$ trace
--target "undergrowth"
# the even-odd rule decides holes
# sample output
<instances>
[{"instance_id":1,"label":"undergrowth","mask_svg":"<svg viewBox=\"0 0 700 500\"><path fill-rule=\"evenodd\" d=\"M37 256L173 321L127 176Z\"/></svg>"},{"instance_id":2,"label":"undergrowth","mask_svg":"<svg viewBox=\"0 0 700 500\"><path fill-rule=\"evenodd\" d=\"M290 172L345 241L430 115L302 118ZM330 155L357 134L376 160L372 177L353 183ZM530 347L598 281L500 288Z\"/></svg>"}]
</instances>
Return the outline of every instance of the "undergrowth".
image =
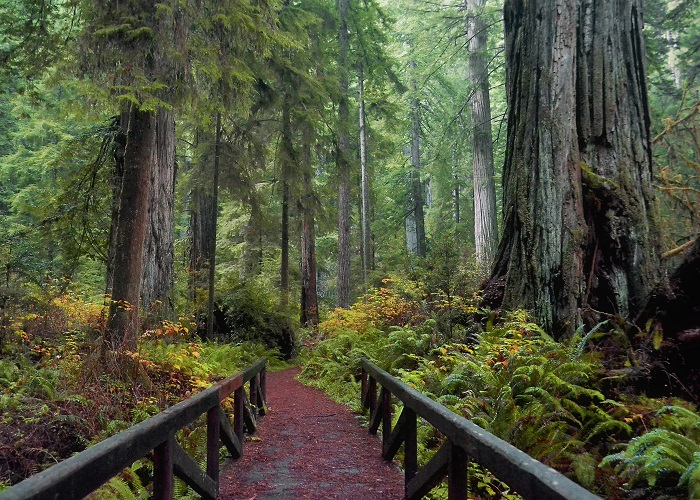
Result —
<instances>
[{"instance_id":1,"label":"undergrowth","mask_svg":"<svg viewBox=\"0 0 700 500\"><path fill-rule=\"evenodd\" d=\"M102 307L85 303L76 297L65 295L32 305L24 304L12 311L3 310L0 332L0 448L0 491L80 451L156 414L162 410L231 375L263 356L268 358L271 371L285 367L277 352L253 341L230 344L203 343L187 321L165 322L142 334L136 351L108 352L101 356L104 321ZM93 498L147 498L152 467L148 460L140 460L93 494ZM205 423L201 420L179 432L178 441L197 460L204 461ZM192 495L185 485L179 482L176 486L182 499Z\"/></svg>"},{"instance_id":2,"label":"undergrowth","mask_svg":"<svg viewBox=\"0 0 700 500\"><path fill-rule=\"evenodd\" d=\"M421 290L421 284L389 279L379 288L373 289L349 310L336 310L320 325L313 347L305 354L301 379L325 391L335 399L360 412L360 358L365 357L428 396L602 496L617 498L632 497L641 482L646 486L645 496L666 495L682 487L691 498L699 494L700 456L698 415L692 407L664 406L666 402L625 394L610 384L609 372L595 346L596 338L616 339L620 331L604 322L589 331L579 330L573 338L556 343L521 311L496 314L478 307L476 298L451 295L449 321L445 320L446 295ZM505 498L516 494L474 462L470 466L470 493L483 498ZM426 464L443 440L434 428L424 423L419 424L419 461ZM447 497L444 485L430 492L433 499ZM394 410L394 420L400 412L398 405Z\"/></svg>"}]
</instances>

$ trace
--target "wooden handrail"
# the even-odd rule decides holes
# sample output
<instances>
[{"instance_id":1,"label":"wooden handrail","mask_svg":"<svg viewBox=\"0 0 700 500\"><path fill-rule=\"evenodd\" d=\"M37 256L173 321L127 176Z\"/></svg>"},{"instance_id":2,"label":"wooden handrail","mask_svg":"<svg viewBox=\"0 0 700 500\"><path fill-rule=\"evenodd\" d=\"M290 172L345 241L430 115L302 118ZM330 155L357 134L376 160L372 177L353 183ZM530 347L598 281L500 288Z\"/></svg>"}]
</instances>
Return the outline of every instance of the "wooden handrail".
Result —
<instances>
[{"instance_id":1,"label":"wooden handrail","mask_svg":"<svg viewBox=\"0 0 700 500\"><path fill-rule=\"evenodd\" d=\"M242 455L244 426L249 433L255 432L257 416L265 413L265 388L267 358L262 358L240 372L130 428L115 435L21 482L0 494L0 500L55 499L69 499L82 498L98 488L121 471L153 450L154 474L154 499L172 499L174 475L179 477L204 498L215 499L218 495L219 449L224 444L235 460ZM195 460L189 457L175 440L175 433L205 414L207 415L207 471L202 471ZM234 421L232 426L220 403L232 394L234 395ZM255 402L251 406L244 387L250 381L250 399Z\"/></svg>"},{"instance_id":2,"label":"wooden handrail","mask_svg":"<svg viewBox=\"0 0 700 500\"><path fill-rule=\"evenodd\" d=\"M420 498L436 486L447 474L450 500L467 499L467 465L470 457L486 468L493 474L527 499L545 499L592 500L598 497L553 469L546 466L525 453L415 390L364 358L361 362L362 370L362 406L370 411L369 433L375 434L382 425L383 457L390 461L404 444L405 498L411 500ZM446 442L425 467L419 471L417 467L417 415L432 425L446 437ZM392 395L403 403L403 410L394 429L391 428ZM381 384L381 391L377 398L377 383Z\"/></svg>"}]
</instances>

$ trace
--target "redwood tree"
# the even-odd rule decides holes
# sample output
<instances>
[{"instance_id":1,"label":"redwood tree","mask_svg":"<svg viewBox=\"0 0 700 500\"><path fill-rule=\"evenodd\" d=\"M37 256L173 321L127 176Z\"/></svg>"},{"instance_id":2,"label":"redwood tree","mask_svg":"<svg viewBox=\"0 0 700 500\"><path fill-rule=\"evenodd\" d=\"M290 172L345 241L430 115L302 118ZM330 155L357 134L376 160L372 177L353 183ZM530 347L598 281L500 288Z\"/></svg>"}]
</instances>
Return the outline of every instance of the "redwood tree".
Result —
<instances>
[{"instance_id":1,"label":"redwood tree","mask_svg":"<svg viewBox=\"0 0 700 500\"><path fill-rule=\"evenodd\" d=\"M503 306L529 308L544 328L559 336L570 334L591 313L590 321L598 321L599 312L632 318L642 307L657 279L658 251L653 233L654 211L651 189L650 119L646 94L641 0L508 0L504 8L507 68L508 132L504 179L504 229L486 296L493 298L496 290L502 291Z\"/></svg>"},{"instance_id":2,"label":"redwood tree","mask_svg":"<svg viewBox=\"0 0 700 500\"><path fill-rule=\"evenodd\" d=\"M338 228L337 289L336 306L342 308L350 308L351 235L350 228L350 140L348 130L350 119L348 90L349 91L348 61L349 45L348 16L349 0L337 0L339 22L338 43L338 58L339 86L337 126L337 137L336 158L339 180L338 215Z\"/></svg>"},{"instance_id":3,"label":"redwood tree","mask_svg":"<svg viewBox=\"0 0 700 500\"><path fill-rule=\"evenodd\" d=\"M487 37L486 22L483 16L484 0L464 0L467 19L467 33L469 57L468 62L469 81L472 86L469 102L471 110L472 124L473 187L474 199L474 229L477 265L484 272L492 263L496 250L498 238L495 181L494 176L494 168L489 87L489 70L487 60Z\"/></svg>"},{"instance_id":4,"label":"redwood tree","mask_svg":"<svg viewBox=\"0 0 700 500\"><path fill-rule=\"evenodd\" d=\"M176 3L163 10L164 5L151 0L116 3L103 0L86 0L80 3L85 24L81 39L82 71L91 76L95 87L101 87L98 94L108 89L122 104L121 128L126 131L124 144L117 143L117 168L123 167L120 185L115 185L116 191L111 234L113 244L110 249L112 296L108 326L112 347L123 345L129 348L135 347L138 329L138 310L141 292L146 292L147 300L156 300L169 307L173 257L172 212L174 189L174 119L171 109L179 89L176 83L182 80L184 45L186 39L183 9Z\"/></svg>"}]
</instances>

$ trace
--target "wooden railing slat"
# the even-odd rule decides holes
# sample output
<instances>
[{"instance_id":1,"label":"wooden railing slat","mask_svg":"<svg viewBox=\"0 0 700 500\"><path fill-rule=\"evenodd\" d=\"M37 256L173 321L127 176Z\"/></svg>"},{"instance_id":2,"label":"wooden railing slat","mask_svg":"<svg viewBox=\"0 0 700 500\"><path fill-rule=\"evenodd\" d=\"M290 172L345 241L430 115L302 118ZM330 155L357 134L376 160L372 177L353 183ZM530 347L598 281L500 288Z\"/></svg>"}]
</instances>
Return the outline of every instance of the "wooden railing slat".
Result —
<instances>
[{"instance_id":1,"label":"wooden railing slat","mask_svg":"<svg viewBox=\"0 0 700 500\"><path fill-rule=\"evenodd\" d=\"M206 473L200 469L198 463L187 454L178 443L174 443L173 455L174 457L174 474L189 486L204 499L211 500L215 500L218 496L218 486L215 480Z\"/></svg>"},{"instance_id":2,"label":"wooden railing slat","mask_svg":"<svg viewBox=\"0 0 700 500\"><path fill-rule=\"evenodd\" d=\"M448 466L452 447L450 442L446 441L441 447L437 453L416 475L409 483L406 487L406 500L420 499L428 493L433 488L439 484L448 472Z\"/></svg>"},{"instance_id":3,"label":"wooden railing slat","mask_svg":"<svg viewBox=\"0 0 700 500\"><path fill-rule=\"evenodd\" d=\"M220 434L221 440L231 455L234 460L236 460L242 456L242 443L238 438L235 433L228 418L223 409L219 408L220 414L219 422L220 424Z\"/></svg>"},{"instance_id":4,"label":"wooden railing slat","mask_svg":"<svg viewBox=\"0 0 700 500\"><path fill-rule=\"evenodd\" d=\"M383 444L383 450L382 454L384 459L388 461L392 460L404 442L407 431L408 424L407 419L408 413L404 407L404 409L399 416L399 418L386 443Z\"/></svg>"},{"instance_id":5,"label":"wooden railing slat","mask_svg":"<svg viewBox=\"0 0 700 500\"><path fill-rule=\"evenodd\" d=\"M243 422L245 426L246 431L249 435L255 433L257 429L257 425L255 416L247 395L243 391Z\"/></svg>"},{"instance_id":6,"label":"wooden railing slat","mask_svg":"<svg viewBox=\"0 0 700 500\"><path fill-rule=\"evenodd\" d=\"M374 411L370 418L369 428L369 433L374 435L378 432L379 427L384 421L384 417L385 405L381 403L383 403L384 399L389 392L386 388L382 387L380 393L379 400L374 405Z\"/></svg>"}]
</instances>

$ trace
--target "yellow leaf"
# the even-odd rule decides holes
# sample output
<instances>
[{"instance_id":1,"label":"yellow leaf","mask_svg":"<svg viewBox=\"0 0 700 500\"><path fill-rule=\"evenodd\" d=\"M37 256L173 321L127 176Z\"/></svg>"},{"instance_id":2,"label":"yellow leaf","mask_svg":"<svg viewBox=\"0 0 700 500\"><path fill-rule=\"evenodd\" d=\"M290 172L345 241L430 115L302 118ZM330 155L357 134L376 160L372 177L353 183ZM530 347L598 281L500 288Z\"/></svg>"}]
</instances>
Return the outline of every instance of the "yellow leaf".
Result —
<instances>
[{"instance_id":1,"label":"yellow leaf","mask_svg":"<svg viewBox=\"0 0 700 500\"><path fill-rule=\"evenodd\" d=\"M655 350L660 350L663 339L663 331L660 325L660 324L655 327L655 328L653 332L653 336L652 340L653 342L653 346Z\"/></svg>"}]
</instances>

